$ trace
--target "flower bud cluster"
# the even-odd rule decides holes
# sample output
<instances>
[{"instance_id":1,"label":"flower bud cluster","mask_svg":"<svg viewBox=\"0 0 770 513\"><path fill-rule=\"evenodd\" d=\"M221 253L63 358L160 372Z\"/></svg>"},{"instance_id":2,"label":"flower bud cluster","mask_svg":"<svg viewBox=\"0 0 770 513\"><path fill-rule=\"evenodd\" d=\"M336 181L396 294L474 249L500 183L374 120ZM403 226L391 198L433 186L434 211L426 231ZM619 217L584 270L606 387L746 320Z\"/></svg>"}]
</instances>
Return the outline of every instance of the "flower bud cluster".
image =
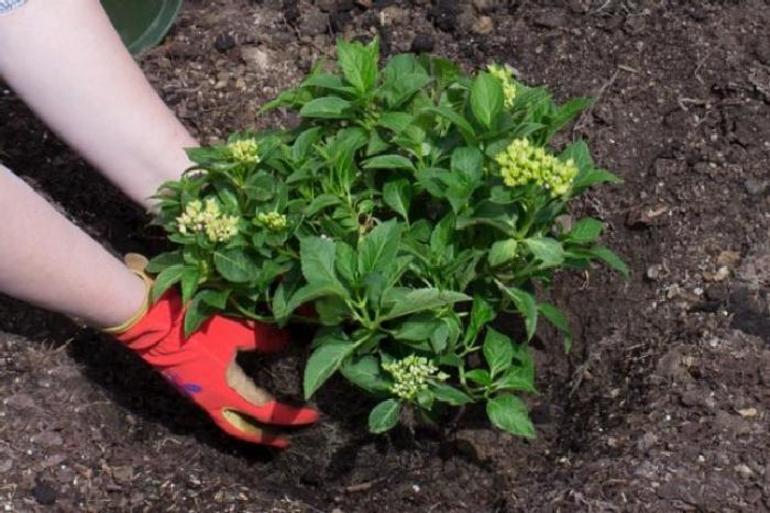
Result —
<instances>
[{"instance_id":1,"label":"flower bud cluster","mask_svg":"<svg viewBox=\"0 0 770 513\"><path fill-rule=\"evenodd\" d=\"M506 108L510 108L513 106L517 93L516 86L513 79L513 71L509 68L511 67L493 64L489 64L487 68L490 74L500 81L503 89L504 97L504 104Z\"/></svg>"},{"instance_id":2,"label":"flower bud cluster","mask_svg":"<svg viewBox=\"0 0 770 513\"><path fill-rule=\"evenodd\" d=\"M427 358L414 355L410 355L401 360L397 360L391 363L383 364L383 368L392 375L395 383L391 386L391 392L398 397L408 401L413 399L423 390L427 389L429 384L430 380L436 380L443 381L449 376L442 372L431 362Z\"/></svg>"},{"instance_id":3,"label":"flower bud cluster","mask_svg":"<svg viewBox=\"0 0 770 513\"><path fill-rule=\"evenodd\" d=\"M508 147L495 157L496 162L500 165L502 178L507 186L514 187L531 183L535 183L551 192L554 197L567 195L578 172L578 168L572 159L563 161L546 152L542 147L535 146L526 139L516 139Z\"/></svg>"},{"instance_id":4,"label":"flower bud cluster","mask_svg":"<svg viewBox=\"0 0 770 513\"><path fill-rule=\"evenodd\" d=\"M233 141L227 145L227 150L229 155L233 160L243 163L257 164L261 161L258 154L259 146L255 139L243 139L241 140Z\"/></svg>"},{"instance_id":5,"label":"flower bud cluster","mask_svg":"<svg viewBox=\"0 0 770 513\"><path fill-rule=\"evenodd\" d=\"M179 233L184 234L205 233L208 239L213 242L226 242L233 238L238 232L238 224L239 218L235 216L229 216L222 213L216 199L208 198L204 203L199 200L194 200L188 203L183 213L176 219Z\"/></svg>"},{"instance_id":6,"label":"flower bud cluster","mask_svg":"<svg viewBox=\"0 0 770 513\"><path fill-rule=\"evenodd\" d=\"M270 231L277 232L283 231L287 226L287 220L286 216L275 211L271 212L259 213L256 218L257 222L266 228Z\"/></svg>"}]
</instances>

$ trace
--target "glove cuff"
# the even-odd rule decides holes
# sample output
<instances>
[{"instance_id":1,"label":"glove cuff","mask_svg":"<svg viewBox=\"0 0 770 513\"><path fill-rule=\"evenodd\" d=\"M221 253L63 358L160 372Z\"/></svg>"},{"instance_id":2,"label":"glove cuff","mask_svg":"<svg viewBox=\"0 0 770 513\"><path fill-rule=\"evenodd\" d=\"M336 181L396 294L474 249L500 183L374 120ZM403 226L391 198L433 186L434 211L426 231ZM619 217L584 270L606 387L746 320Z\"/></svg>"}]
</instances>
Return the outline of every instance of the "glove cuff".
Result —
<instances>
[{"instance_id":1,"label":"glove cuff","mask_svg":"<svg viewBox=\"0 0 770 513\"><path fill-rule=\"evenodd\" d=\"M140 308L130 318L120 325L103 329L102 332L115 336L120 335L125 333L135 326L148 312L150 305L150 292L154 281L144 272L148 262L144 256L134 253L125 254L124 261L128 269L143 280L145 287L145 298Z\"/></svg>"}]
</instances>

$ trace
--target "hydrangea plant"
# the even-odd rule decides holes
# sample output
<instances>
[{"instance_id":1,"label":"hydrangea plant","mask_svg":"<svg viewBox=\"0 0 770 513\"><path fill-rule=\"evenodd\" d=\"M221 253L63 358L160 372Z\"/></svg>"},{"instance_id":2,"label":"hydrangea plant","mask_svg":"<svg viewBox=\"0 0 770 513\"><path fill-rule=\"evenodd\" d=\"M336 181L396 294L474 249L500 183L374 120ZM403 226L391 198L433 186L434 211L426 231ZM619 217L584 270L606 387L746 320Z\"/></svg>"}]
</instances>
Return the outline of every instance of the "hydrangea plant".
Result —
<instances>
[{"instance_id":1,"label":"hydrangea plant","mask_svg":"<svg viewBox=\"0 0 770 513\"><path fill-rule=\"evenodd\" d=\"M527 344L543 318L563 333L567 349L571 336L566 316L553 305L536 299L537 285L548 287L556 269L581 269L598 259L624 274L628 270L616 255L597 242L604 225L589 216L567 226L556 221L571 200L595 184L618 181L614 175L595 166L585 143L579 140L558 151L548 145L550 138L590 103L581 97L558 106L544 88L523 85L508 67L496 65L469 75L452 62L435 56L395 55L380 68L378 41L366 45L339 41L337 63L319 63L297 87L284 92L263 108L295 110L300 119L295 128L233 134L226 144L188 150L196 165L180 181L166 183L160 192L161 209L158 219L177 248L152 260L150 270L156 273L155 297L178 285L188 306L184 326L187 333L195 331L207 317L218 311L284 326L296 318L319 324L304 374L304 393L308 399L336 372L380 400L369 417L370 430L381 433L396 425L404 406L434 417L447 407L483 402L493 425L520 436L535 436L521 393L535 393L534 364ZM526 335L516 340L490 326L502 312L521 316Z\"/></svg>"}]
</instances>

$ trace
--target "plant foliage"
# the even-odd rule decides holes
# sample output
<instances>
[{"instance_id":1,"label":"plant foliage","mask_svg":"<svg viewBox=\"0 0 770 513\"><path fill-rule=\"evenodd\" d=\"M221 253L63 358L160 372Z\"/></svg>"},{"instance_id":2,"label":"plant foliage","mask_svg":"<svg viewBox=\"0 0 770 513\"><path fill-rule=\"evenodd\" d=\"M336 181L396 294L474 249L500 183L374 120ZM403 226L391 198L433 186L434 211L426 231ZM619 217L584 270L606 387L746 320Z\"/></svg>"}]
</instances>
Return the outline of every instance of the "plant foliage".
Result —
<instances>
[{"instance_id":1,"label":"plant foliage","mask_svg":"<svg viewBox=\"0 0 770 513\"><path fill-rule=\"evenodd\" d=\"M159 194L161 209L158 219L177 248L152 260L150 271L157 273L155 297L178 285L188 305L184 326L188 334L214 313L221 312L284 325L297 317L320 325L305 369L304 392L308 399L337 371L359 388L381 399L370 415L370 430L382 433L397 424L401 409L408 405L430 415L442 408L483 401L494 426L529 438L535 434L520 393L535 392L533 359L527 344L543 318L563 333L568 348L571 333L565 315L552 305L537 301L534 283L548 285L558 268L584 268L596 258L624 274L628 271L616 255L598 242L603 224L594 218L581 218L568 229L554 220L565 212L568 202L594 184L619 181L613 174L595 167L586 144L579 140L556 154L548 145L550 138L589 103L582 98L558 106L544 88L531 88L517 81L509 69L494 65L471 76L452 62L438 57L401 54L380 67L378 41L366 45L339 41L337 65L318 65L297 88L284 91L264 109L284 108L298 112L301 121L295 129L234 134L225 145L188 150L195 165L180 181L165 183ZM521 316L527 336L517 341L489 326L503 311Z\"/></svg>"}]
</instances>

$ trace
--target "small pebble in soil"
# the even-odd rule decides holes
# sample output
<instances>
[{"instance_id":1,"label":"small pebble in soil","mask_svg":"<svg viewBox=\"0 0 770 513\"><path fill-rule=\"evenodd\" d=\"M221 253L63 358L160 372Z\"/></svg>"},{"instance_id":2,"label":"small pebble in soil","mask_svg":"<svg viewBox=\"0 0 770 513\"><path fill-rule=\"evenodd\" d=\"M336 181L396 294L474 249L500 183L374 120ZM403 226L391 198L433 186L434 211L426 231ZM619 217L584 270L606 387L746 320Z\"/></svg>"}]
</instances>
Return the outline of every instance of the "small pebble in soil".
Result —
<instances>
[{"instance_id":1,"label":"small pebble in soil","mask_svg":"<svg viewBox=\"0 0 770 513\"><path fill-rule=\"evenodd\" d=\"M220 33L216 38L214 44L216 50L223 53L235 47L235 40L232 35L225 33Z\"/></svg>"},{"instance_id":2,"label":"small pebble in soil","mask_svg":"<svg viewBox=\"0 0 770 513\"><path fill-rule=\"evenodd\" d=\"M720 266L734 267L740 260L740 254L734 251L724 250L726 251L721 251L717 258L717 264Z\"/></svg>"},{"instance_id":3,"label":"small pebble in soil","mask_svg":"<svg viewBox=\"0 0 770 513\"><path fill-rule=\"evenodd\" d=\"M323 11L332 13L337 11L338 8L336 0L316 0L315 4Z\"/></svg>"},{"instance_id":4,"label":"small pebble in soil","mask_svg":"<svg viewBox=\"0 0 770 513\"><path fill-rule=\"evenodd\" d=\"M270 60L268 53L260 48L251 46L241 47L241 58L247 66L254 69L263 70L269 66Z\"/></svg>"},{"instance_id":5,"label":"small pebble in soil","mask_svg":"<svg viewBox=\"0 0 770 513\"><path fill-rule=\"evenodd\" d=\"M483 35L490 33L494 28L494 24L491 17L487 16L481 16L473 23L472 28L473 32Z\"/></svg>"},{"instance_id":6,"label":"small pebble in soil","mask_svg":"<svg viewBox=\"0 0 770 513\"><path fill-rule=\"evenodd\" d=\"M532 22L537 26L549 29L556 29L566 24L567 22L566 13L559 11L547 12L536 17Z\"/></svg>"},{"instance_id":7,"label":"small pebble in soil","mask_svg":"<svg viewBox=\"0 0 770 513\"><path fill-rule=\"evenodd\" d=\"M757 416L758 412L756 408L750 407L751 408L739 409L737 411L742 417L747 418L752 418Z\"/></svg>"},{"instance_id":8,"label":"small pebble in soil","mask_svg":"<svg viewBox=\"0 0 770 513\"><path fill-rule=\"evenodd\" d=\"M768 189L769 185L767 181L760 180L753 178L748 178L744 183L747 193L753 196L761 195L765 193Z\"/></svg>"},{"instance_id":9,"label":"small pebble in soil","mask_svg":"<svg viewBox=\"0 0 770 513\"><path fill-rule=\"evenodd\" d=\"M754 472L745 464L739 464L734 467L734 468L737 473L742 477L746 479L747 479L751 478L754 474Z\"/></svg>"},{"instance_id":10,"label":"small pebble in soil","mask_svg":"<svg viewBox=\"0 0 770 513\"><path fill-rule=\"evenodd\" d=\"M310 6L310 7L302 10L300 16L300 23L301 31L303 35L313 36L325 33L329 27L329 15L323 12L315 6Z\"/></svg>"},{"instance_id":11,"label":"small pebble in soil","mask_svg":"<svg viewBox=\"0 0 770 513\"><path fill-rule=\"evenodd\" d=\"M430 18L436 28L445 32L450 32L454 31L456 27L458 10L457 0L442 0L436 2L430 13Z\"/></svg>"},{"instance_id":12,"label":"small pebble in soil","mask_svg":"<svg viewBox=\"0 0 770 513\"><path fill-rule=\"evenodd\" d=\"M494 0L472 0L472 4L474 8L478 13L485 14L492 12L501 6L501 2Z\"/></svg>"},{"instance_id":13,"label":"small pebble in soil","mask_svg":"<svg viewBox=\"0 0 770 513\"><path fill-rule=\"evenodd\" d=\"M416 53L423 53L432 52L435 44L434 39L432 35L428 33L418 33L412 41L410 51Z\"/></svg>"},{"instance_id":14,"label":"small pebble in soil","mask_svg":"<svg viewBox=\"0 0 770 513\"><path fill-rule=\"evenodd\" d=\"M649 266L646 272L645 276L648 280L652 281L656 281L661 275L663 268L662 264L654 264Z\"/></svg>"},{"instance_id":15,"label":"small pebble in soil","mask_svg":"<svg viewBox=\"0 0 770 513\"><path fill-rule=\"evenodd\" d=\"M35 486L32 488L31 492L34 499L41 505L52 505L55 503L57 496L57 491L48 483L42 480L36 480Z\"/></svg>"}]
</instances>

